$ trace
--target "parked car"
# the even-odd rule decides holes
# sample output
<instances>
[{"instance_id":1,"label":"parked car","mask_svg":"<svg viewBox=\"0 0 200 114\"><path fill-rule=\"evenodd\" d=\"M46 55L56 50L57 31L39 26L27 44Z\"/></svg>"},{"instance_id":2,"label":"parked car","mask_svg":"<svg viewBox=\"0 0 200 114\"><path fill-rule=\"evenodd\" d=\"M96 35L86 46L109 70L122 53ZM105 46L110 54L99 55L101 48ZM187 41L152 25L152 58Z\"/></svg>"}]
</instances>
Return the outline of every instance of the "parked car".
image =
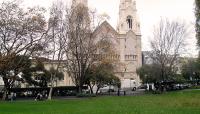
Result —
<instances>
[{"instance_id":1,"label":"parked car","mask_svg":"<svg viewBox=\"0 0 200 114\"><path fill-rule=\"evenodd\" d=\"M138 89L147 89L147 85L145 84L143 84L139 86Z\"/></svg>"}]
</instances>

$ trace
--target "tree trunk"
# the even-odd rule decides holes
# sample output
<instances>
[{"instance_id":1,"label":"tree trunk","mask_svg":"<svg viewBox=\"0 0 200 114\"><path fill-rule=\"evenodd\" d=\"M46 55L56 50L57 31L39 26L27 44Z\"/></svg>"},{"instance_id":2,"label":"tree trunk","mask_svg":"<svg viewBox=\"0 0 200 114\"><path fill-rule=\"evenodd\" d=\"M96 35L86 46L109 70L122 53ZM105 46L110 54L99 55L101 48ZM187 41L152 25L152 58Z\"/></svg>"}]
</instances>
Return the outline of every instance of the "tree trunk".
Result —
<instances>
[{"instance_id":1,"label":"tree trunk","mask_svg":"<svg viewBox=\"0 0 200 114\"><path fill-rule=\"evenodd\" d=\"M78 92L81 93L82 93L82 86L79 85L78 88Z\"/></svg>"},{"instance_id":2,"label":"tree trunk","mask_svg":"<svg viewBox=\"0 0 200 114\"><path fill-rule=\"evenodd\" d=\"M54 84L53 86L54 83L53 78L54 77L52 73L51 75L51 84L48 96L48 100L52 100L53 88Z\"/></svg>"},{"instance_id":3,"label":"tree trunk","mask_svg":"<svg viewBox=\"0 0 200 114\"><path fill-rule=\"evenodd\" d=\"M49 95L48 96L48 100L52 100L53 87L50 87Z\"/></svg>"},{"instance_id":4,"label":"tree trunk","mask_svg":"<svg viewBox=\"0 0 200 114\"><path fill-rule=\"evenodd\" d=\"M3 100L5 101L7 97L7 92L8 92L6 88L5 87L2 99Z\"/></svg>"},{"instance_id":5,"label":"tree trunk","mask_svg":"<svg viewBox=\"0 0 200 114\"><path fill-rule=\"evenodd\" d=\"M92 93L93 95L93 88L90 84L89 86L91 95Z\"/></svg>"},{"instance_id":6,"label":"tree trunk","mask_svg":"<svg viewBox=\"0 0 200 114\"><path fill-rule=\"evenodd\" d=\"M4 77L3 78L4 86L4 90L3 88L4 92L3 95L2 100L6 100L8 91L8 88L10 88L10 86L8 82L8 79Z\"/></svg>"},{"instance_id":7,"label":"tree trunk","mask_svg":"<svg viewBox=\"0 0 200 114\"><path fill-rule=\"evenodd\" d=\"M111 88L109 84L109 90L108 91L110 96L111 92Z\"/></svg>"},{"instance_id":8,"label":"tree trunk","mask_svg":"<svg viewBox=\"0 0 200 114\"><path fill-rule=\"evenodd\" d=\"M97 95L100 88L98 87L97 86L96 95Z\"/></svg>"},{"instance_id":9,"label":"tree trunk","mask_svg":"<svg viewBox=\"0 0 200 114\"><path fill-rule=\"evenodd\" d=\"M164 80L164 68L162 66L161 71L161 76L163 82Z\"/></svg>"}]
</instances>

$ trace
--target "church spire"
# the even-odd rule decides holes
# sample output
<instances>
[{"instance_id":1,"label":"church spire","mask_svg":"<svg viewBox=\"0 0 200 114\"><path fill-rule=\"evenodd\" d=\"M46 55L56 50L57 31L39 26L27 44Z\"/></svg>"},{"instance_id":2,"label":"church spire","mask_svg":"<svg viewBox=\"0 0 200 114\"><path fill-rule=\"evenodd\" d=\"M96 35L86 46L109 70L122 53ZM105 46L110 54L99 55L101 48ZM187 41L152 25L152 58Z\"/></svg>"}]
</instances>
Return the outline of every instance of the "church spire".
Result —
<instances>
[{"instance_id":1,"label":"church spire","mask_svg":"<svg viewBox=\"0 0 200 114\"><path fill-rule=\"evenodd\" d=\"M137 16L136 3L136 1L134 0L120 0L119 13L119 19L118 28L117 28L120 33L123 34L124 34L130 30L131 30L136 33L140 33L140 27Z\"/></svg>"},{"instance_id":2,"label":"church spire","mask_svg":"<svg viewBox=\"0 0 200 114\"><path fill-rule=\"evenodd\" d=\"M72 0L72 7L75 7L81 4L81 5L85 5L83 6L88 7L88 0Z\"/></svg>"}]
</instances>

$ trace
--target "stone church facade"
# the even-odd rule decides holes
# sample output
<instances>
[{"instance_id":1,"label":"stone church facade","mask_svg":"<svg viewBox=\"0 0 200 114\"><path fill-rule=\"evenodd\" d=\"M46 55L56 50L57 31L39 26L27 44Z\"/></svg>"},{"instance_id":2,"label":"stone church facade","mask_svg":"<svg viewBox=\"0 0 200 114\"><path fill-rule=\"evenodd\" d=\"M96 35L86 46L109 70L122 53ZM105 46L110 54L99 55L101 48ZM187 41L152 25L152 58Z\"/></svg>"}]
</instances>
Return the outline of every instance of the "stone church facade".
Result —
<instances>
[{"instance_id":1,"label":"stone church facade","mask_svg":"<svg viewBox=\"0 0 200 114\"><path fill-rule=\"evenodd\" d=\"M136 86L139 86L141 82L139 77L136 72L136 70L142 66L142 58L141 45L141 41L140 24L137 16L136 1L134 0L120 0L119 13L119 20L117 28L115 29L107 22L106 21L101 24L93 33L95 37L101 37L103 33L104 34L107 34L114 39L115 49L116 49L119 56L119 62L121 63L118 69L116 69L116 75L121 79L122 87L123 88L127 88L135 85L132 84L134 82ZM79 2L80 3L81 3L88 0L78 0Z\"/></svg>"},{"instance_id":2,"label":"stone church facade","mask_svg":"<svg viewBox=\"0 0 200 114\"><path fill-rule=\"evenodd\" d=\"M119 20L117 28L115 29L106 21L105 21L99 26L95 29L93 33L93 37L97 38L100 37L105 34L110 37L114 45L113 49L114 48L116 52L116 54L112 57L118 60L118 66L115 70L115 75L119 77L121 81L121 88L125 88L136 87L140 85L141 81L139 77L136 72L136 70L142 66L142 62L141 41L140 24L137 17L136 2L135 0L120 0L119 11ZM57 86L72 86L74 85L71 78L70 78L66 72L64 72L64 78L56 83ZM74 7L80 4L84 5L87 7L88 3L88 0L72 0L72 7ZM45 62L44 62L45 67L48 71L53 63ZM53 62L56 67L57 63L55 60L54 62Z\"/></svg>"}]
</instances>

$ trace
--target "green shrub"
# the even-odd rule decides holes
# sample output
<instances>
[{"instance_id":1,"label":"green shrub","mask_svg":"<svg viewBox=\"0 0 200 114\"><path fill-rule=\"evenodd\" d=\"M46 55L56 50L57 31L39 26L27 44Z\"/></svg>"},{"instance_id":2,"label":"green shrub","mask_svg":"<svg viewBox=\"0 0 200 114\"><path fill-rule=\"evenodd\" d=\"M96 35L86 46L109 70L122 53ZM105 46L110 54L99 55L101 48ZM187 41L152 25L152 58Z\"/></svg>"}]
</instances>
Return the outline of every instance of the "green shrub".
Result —
<instances>
[{"instance_id":1,"label":"green shrub","mask_svg":"<svg viewBox=\"0 0 200 114\"><path fill-rule=\"evenodd\" d=\"M80 97L96 97L96 95L94 94L80 93L79 93L75 96Z\"/></svg>"},{"instance_id":2,"label":"green shrub","mask_svg":"<svg viewBox=\"0 0 200 114\"><path fill-rule=\"evenodd\" d=\"M198 86L193 86L189 89L200 89L200 85L196 85Z\"/></svg>"},{"instance_id":3,"label":"green shrub","mask_svg":"<svg viewBox=\"0 0 200 114\"><path fill-rule=\"evenodd\" d=\"M153 90L153 94L161 94L163 93L159 90L155 90L154 92Z\"/></svg>"}]
</instances>

